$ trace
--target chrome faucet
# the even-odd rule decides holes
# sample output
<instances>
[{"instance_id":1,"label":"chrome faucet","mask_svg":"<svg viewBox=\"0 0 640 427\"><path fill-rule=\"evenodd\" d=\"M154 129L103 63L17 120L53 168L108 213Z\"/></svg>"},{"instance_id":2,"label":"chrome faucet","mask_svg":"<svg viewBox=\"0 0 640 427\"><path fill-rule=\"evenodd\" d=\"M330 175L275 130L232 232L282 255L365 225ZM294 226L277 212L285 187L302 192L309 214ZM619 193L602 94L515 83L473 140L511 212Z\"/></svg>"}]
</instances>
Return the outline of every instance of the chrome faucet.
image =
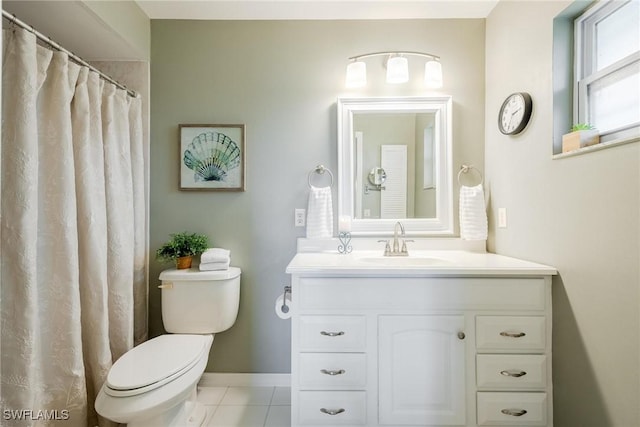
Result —
<instances>
[{"instance_id":1,"label":"chrome faucet","mask_svg":"<svg viewBox=\"0 0 640 427\"><path fill-rule=\"evenodd\" d=\"M401 222L397 221L394 227L394 232L393 243L394 244L390 245L388 240L380 240L380 242L386 242L384 256L408 256L408 252L406 242L410 242L413 240L405 240L405 231L404 227ZM400 246L399 235L399 231L402 242Z\"/></svg>"},{"instance_id":2,"label":"chrome faucet","mask_svg":"<svg viewBox=\"0 0 640 427\"><path fill-rule=\"evenodd\" d=\"M395 223L394 229L394 233L393 246L392 253L395 254L400 254L402 255L399 250L398 233L398 229L399 227L401 234L401 236L404 240L405 234L405 230L403 225L399 221ZM404 246L404 241L403 243L403 248L406 253L406 246Z\"/></svg>"}]
</instances>

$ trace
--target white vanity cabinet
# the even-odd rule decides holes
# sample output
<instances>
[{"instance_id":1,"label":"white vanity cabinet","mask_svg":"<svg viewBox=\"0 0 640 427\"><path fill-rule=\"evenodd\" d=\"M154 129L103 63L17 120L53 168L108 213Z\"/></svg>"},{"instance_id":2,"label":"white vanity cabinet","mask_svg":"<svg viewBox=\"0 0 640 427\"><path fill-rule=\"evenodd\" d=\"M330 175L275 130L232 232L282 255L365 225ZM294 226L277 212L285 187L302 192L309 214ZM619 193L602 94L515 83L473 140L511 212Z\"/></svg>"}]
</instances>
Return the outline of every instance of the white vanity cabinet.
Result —
<instances>
[{"instance_id":1,"label":"white vanity cabinet","mask_svg":"<svg viewBox=\"0 0 640 427\"><path fill-rule=\"evenodd\" d=\"M471 270L395 269L324 268L326 261L316 268L295 264L295 258L286 270L292 274L292 426L552 426L551 335L551 275L556 273L552 268L540 269Z\"/></svg>"},{"instance_id":2,"label":"white vanity cabinet","mask_svg":"<svg viewBox=\"0 0 640 427\"><path fill-rule=\"evenodd\" d=\"M378 388L379 402L378 423L384 425L433 425L444 426L465 424L465 354L464 315L417 315L411 316L381 315L378 319Z\"/></svg>"}]
</instances>

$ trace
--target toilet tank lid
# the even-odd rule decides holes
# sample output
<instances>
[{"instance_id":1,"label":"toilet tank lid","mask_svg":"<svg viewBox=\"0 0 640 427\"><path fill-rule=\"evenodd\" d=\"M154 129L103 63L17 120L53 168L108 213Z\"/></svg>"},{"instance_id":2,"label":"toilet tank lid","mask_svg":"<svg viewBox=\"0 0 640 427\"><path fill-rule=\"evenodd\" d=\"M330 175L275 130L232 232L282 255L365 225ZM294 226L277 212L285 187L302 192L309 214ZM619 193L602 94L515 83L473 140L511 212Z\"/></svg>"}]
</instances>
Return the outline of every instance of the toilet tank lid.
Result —
<instances>
[{"instance_id":1,"label":"toilet tank lid","mask_svg":"<svg viewBox=\"0 0 640 427\"><path fill-rule=\"evenodd\" d=\"M233 279L241 275L241 269L237 267L230 267L226 270L208 271L200 271L196 266L195 268L185 269L181 269L179 270L174 268L162 271L159 277L160 281L203 281L226 280Z\"/></svg>"}]
</instances>

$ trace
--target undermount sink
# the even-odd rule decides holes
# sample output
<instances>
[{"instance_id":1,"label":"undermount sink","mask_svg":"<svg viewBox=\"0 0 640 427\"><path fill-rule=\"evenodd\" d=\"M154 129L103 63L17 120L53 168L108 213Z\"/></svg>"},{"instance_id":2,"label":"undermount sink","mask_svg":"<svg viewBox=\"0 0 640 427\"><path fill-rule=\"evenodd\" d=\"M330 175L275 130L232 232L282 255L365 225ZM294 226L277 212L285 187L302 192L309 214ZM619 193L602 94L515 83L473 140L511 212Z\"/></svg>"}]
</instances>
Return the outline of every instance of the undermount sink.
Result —
<instances>
[{"instance_id":1,"label":"undermount sink","mask_svg":"<svg viewBox=\"0 0 640 427\"><path fill-rule=\"evenodd\" d=\"M409 256L405 257L401 256L373 256L367 257L360 258L361 261L370 264L389 266L402 266L406 267L417 266L442 266L452 264L448 261L443 259L430 257L421 257L419 256L415 257Z\"/></svg>"}]
</instances>

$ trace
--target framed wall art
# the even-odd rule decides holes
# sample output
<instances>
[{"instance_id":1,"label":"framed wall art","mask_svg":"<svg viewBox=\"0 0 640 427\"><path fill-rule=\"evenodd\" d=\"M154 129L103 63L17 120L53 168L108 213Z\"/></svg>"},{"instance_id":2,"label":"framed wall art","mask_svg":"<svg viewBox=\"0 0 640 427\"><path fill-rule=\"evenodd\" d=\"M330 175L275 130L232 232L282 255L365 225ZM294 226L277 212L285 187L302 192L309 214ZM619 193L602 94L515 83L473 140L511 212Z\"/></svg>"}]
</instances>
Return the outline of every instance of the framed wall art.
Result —
<instances>
[{"instance_id":1,"label":"framed wall art","mask_svg":"<svg viewBox=\"0 0 640 427\"><path fill-rule=\"evenodd\" d=\"M245 163L245 125L210 125L180 124L180 190L238 191L244 191Z\"/></svg>"}]
</instances>

